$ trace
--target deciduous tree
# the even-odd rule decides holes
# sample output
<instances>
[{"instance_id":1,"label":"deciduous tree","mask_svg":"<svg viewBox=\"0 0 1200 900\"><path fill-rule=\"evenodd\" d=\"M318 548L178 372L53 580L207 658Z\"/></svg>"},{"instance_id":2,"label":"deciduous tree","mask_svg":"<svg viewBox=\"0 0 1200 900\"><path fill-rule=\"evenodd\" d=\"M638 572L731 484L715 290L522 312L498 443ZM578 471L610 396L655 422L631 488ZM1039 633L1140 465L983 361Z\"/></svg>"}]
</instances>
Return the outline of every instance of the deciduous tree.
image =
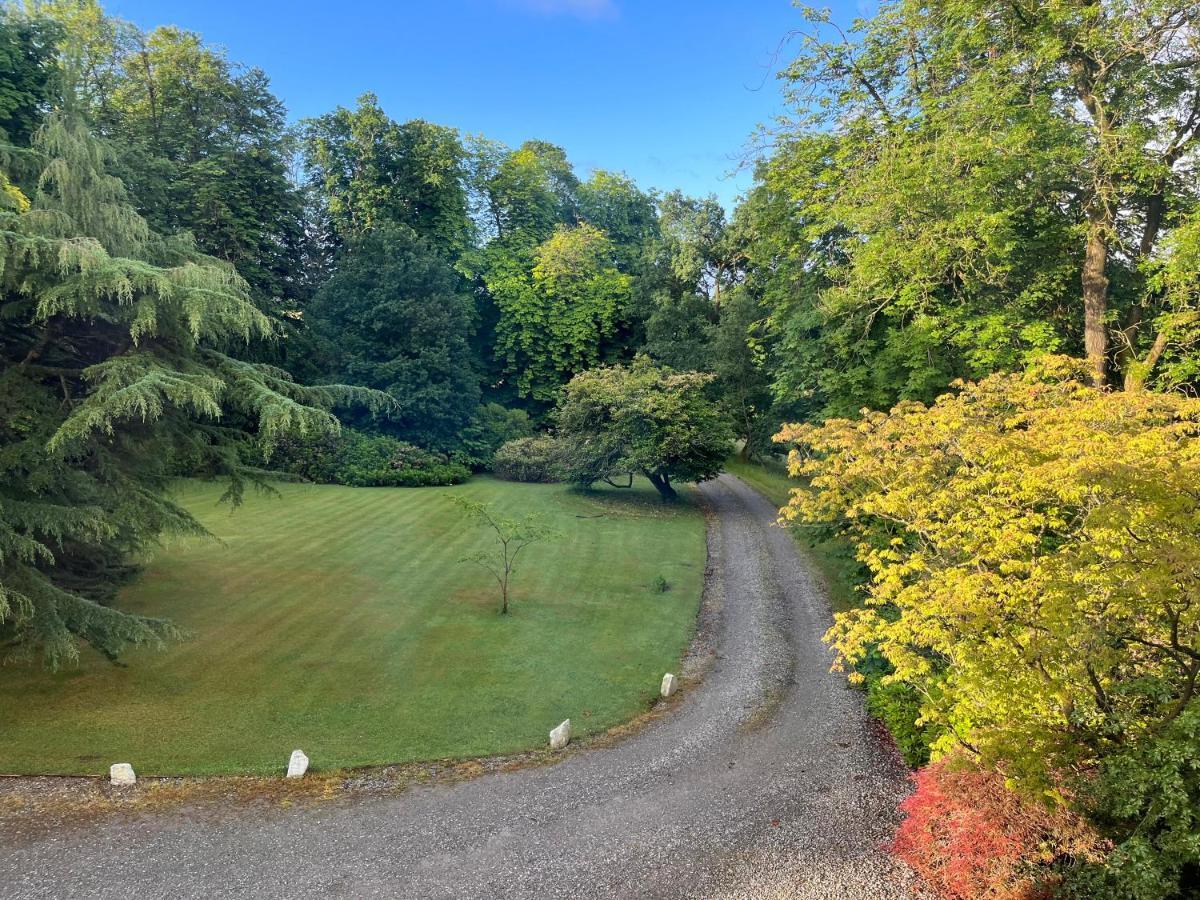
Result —
<instances>
[{"instance_id":1,"label":"deciduous tree","mask_svg":"<svg viewBox=\"0 0 1200 900\"><path fill-rule=\"evenodd\" d=\"M500 615L509 614L510 583L519 555L530 546L553 539L557 534L534 513L517 519L501 516L493 510L489 504L458 496L452 499L474 520L491 531L495 546L489 550L482 550L464 557L459 561L474 563L485 569L496 581L501 593Z\"/></svg>"},{"instance_id":2,"label":"deciduous tree","mask_svg":"<svg viewBox=\"0 0 1200 900\"><path fill-rule=\"evenodd\" d=\"M640 473L650 480L665 501L677 497L672 482L688 481L697 482L717 477L731 448L732 432L722 412L707 397L705 391L713 376L692 372L679 373L655 366L642 356L631 365L595 368L577 375L565 388L557 414L558 436L568 477L582 486Z\"/></svg>"}]
</instances>

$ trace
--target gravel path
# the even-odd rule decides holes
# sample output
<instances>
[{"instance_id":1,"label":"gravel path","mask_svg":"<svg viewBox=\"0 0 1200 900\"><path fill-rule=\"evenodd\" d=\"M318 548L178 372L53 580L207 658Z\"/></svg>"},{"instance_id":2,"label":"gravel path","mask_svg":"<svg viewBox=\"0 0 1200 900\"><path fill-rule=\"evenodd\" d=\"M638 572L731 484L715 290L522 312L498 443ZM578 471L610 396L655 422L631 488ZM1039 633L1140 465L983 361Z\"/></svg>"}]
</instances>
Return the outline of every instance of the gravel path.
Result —
<instances>
[{"instance_id":1,"label":"gravel path","mask_svg":"<svg viewBox=\"0 0 1200 900\"><path fill-rule=\"evenodd\" d=\"M861 697L829 670L829 652L819 640L829 621L828 607L789 535L773 526L774 507L735 478L724 476L702 488L716 516L710 531L709 635L715 657L701 683L682 681L683 696L673 710L634 736L610 746L569 754L558 764L487 776L457 784L413 788L400 795L298 807L214 812L184 809L110 819L49 832L0 835L0 883L8 898L400 897L405 898L637 897L898 898L913 896L910 878L880 849L893 832L895 807L905 790L904 771L864 713Z\"/></svg>"}]
</instances>

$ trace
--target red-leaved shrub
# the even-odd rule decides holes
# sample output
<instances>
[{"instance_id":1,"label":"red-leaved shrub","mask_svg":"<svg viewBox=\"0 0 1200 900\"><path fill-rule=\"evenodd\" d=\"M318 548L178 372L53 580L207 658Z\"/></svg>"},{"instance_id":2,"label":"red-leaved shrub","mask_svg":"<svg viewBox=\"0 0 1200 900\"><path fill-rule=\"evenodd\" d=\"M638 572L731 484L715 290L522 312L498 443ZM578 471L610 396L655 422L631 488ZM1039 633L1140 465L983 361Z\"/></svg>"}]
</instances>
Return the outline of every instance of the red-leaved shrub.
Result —
<instances>
[{"instance_id":1,"label":"red-leaved shrub","mask_svg":"<svg viewBox=\"0 0 1200 900\"><path fill-rule=\"evenodd\" d=\"M1063 857L1090 855L1099 849L1099 840L1076 815L1061 807L1053 810L1025 799L1007 788L1000 773L978 769L960 757L948 756L930 764L913 775L916 789L900 806L905 815L891 848L941 896L950 900L1028 900L1049 896L1056 879L1050 865Z\"/></svg>"}]
</instances>

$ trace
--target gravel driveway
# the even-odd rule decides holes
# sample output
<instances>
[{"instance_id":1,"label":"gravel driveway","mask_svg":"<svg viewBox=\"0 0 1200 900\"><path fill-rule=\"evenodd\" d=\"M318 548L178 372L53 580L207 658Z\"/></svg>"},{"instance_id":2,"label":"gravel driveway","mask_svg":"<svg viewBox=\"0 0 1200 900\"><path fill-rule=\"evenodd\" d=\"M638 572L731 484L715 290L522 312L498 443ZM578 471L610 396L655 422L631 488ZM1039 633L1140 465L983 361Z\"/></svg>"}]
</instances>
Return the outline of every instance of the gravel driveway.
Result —
<instances>
[{"instance_id":1,"label":"gravel driveway","mask_svg":"<svg viewBox=\"0 0 1200 900\"><path fill-rule=\"evenodd\" d=\"M295 807L200 813L185 809L108 819L49 832L0 835L0 886L8 898L57 897L119 898L320 897L476 898L699 897L899 898L911 896L911 878L880 849L895 828L894 808L906 789L904 770L863 711L862 697L829 671L829 652L820 639L830 620L826 602L792 540L774 522L775 508L737 479L725 475L702 489L716 517L710 529L709 640L715 656L700 684L683 679L678 705L634 736L607 747L569 754L560 763L446 785L412 788L401 795Z\"/></svg>"}]
</instances>

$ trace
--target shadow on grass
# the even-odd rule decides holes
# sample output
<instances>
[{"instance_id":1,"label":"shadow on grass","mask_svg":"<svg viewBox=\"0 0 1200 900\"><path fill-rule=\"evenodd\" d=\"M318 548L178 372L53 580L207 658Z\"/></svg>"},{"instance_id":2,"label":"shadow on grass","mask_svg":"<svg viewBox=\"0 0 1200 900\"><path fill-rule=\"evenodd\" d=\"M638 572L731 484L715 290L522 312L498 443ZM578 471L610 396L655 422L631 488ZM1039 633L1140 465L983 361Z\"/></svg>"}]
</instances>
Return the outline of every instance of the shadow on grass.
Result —
<instances>
[{"instance_id":1,"label":"shadow on grass","mask_svg":"<svg viewBox=\"0 0 1200 900\"><path fill-rule=\"evenodd\" d=\"M678 495L674 500L664 500L647 479L635 478L631 487L618 487L606 484L598 484L588 487L570 486L569 491L571 495L585 500L598 509L598 514L608 514L632 517L666 517L694 512L700 508L699 495L692 485L681 485L677 487Z\"/></svg>"}]
</instances>

